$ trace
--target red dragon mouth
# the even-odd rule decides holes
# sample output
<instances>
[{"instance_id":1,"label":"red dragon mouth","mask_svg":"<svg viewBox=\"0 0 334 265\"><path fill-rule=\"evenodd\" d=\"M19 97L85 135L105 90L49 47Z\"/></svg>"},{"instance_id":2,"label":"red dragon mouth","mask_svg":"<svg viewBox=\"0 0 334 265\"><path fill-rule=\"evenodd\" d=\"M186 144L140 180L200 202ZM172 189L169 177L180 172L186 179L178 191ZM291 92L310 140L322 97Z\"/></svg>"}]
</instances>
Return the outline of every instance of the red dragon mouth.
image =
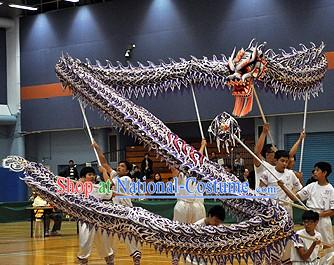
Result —
<instances>
[{"instance_id":1,"label":"red dragon mouth","mask_svg":"<svg viewBox=\"0 0 334 265\"><path fill-rule=\"evenodd\" d=\"M235 102L233 111L233 115L235 116L242 117L246 115L252 110L253 102L253 96L254 84L253 80L250 78L245 82L241 81L243 80L235 81L231 80L227 82L227 86L228 85L233 88L232 94L235 98Z\"/></svg>"},{"instance_id":2,"label":"red dragon mouth","mask_svg":"<svg viewBox=\"0 0 334 265\"><path fill-rule=\"evenodd\" d=\"M226 83L226 85L232 88L232 95L236 97L233 113L233 115L240 117L247 115L252 109L253 103L254 79L260 79L264 77L267 62L260 57L256 49L243 51L245 50L242 49L238 52L235 58L233 58L234 52L232 54L229 61L229 67L231 71L231 75L228 77L229 79Z\"/></svg>"}]
</instances>

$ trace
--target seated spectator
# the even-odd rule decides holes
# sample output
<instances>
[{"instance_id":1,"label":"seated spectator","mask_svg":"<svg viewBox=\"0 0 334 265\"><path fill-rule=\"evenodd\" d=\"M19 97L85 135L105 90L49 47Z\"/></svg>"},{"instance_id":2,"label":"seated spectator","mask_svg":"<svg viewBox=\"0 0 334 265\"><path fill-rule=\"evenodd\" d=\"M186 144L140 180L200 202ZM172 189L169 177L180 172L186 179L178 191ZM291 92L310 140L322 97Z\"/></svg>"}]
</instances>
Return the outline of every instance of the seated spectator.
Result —
<instances>
[{"instance_id":1,"label":"seated spectator","mask_svg":"<svg viewBox=\"0 0 334 265\"><path fill-rule=\"evenodd\" d=\"M51 235L52 236L62 235L60 233L63 215L61 211L55 208L51 210L47 210L45 214L46 214L46 225L45 223L46 230L45 235L47 236ZM51 218L54 222L51 232L49 232L50 228L50 220Z\"/></svg>"},{"instance_id":2,"label":"seated spectator","mask_svg":"<svg viewBox=\"0 0 334 265\"><path fill-rule=\"evenodd\" d=\"M162 182L163 182L163 180L160 174L161 173L155 173L154 176L153 181L150 181L155 183ZM167 194L162 194L160 190L159 192L158 190L150 194L153 196L160 196L165 195ZM158 185L160 184L155 184ZM157 185L156 187L158 187Z\"/></svg>"},{"instance_id":3,"label":"seated spectator","mask_svg":"<svg viewBox=\"0 0 334 265\"><path fill-rule=\"evenodd\" d=\"M46 230L45 232L45 236L54 235L60 235L60 231L62 222L62 215L61 211L54 209L46 209L44 210L36 210L35 213L36 217L41 218L45 213L45 226ZM34 197L34 200L32 206L35 207L41 207L50 206L47 202L40 197L33 193L32 197ZM50 220L51 218L54 222L53 229L52 227L51 233L49 233L50 225Z\"/></svg>"},{"instance_id":4,"label":"seated spectator","mask_svg":"<svg viewBox=\"0 0 334 265\"><path fill-rule=\"evenodd\" d=\"M136 180L141 180L141 173L140 169L137 165L133 165L133 170L131 175L133 176L131 177L134 182L138 181Z\"/></svg>"},{"instance_id":5,"label":"seated spectator","mask_svg":"<svg viewBox=\"0 0 334 265\"><path fill-rule=\"evenodd\" d=\"M224 166L225 162L223 157L221 155L220 158L217 160L219 161L217 161L220 166Z\"/></svg>"},{"instance_id":6,"label":"seated spectator","mask_svg":"<svg viewBox=\"0 0 334 265\"><path fill-rule=\"evenodd\" d=\"M228 173L232 173L232 166L228 164L227 163L224 167L225 171Z\"/></svg>"},{"instance_id":7,"label":"seated spectator","mask_svg":"<svg viewBox=\"0 0 334 265\"><path fill-rule=\"evenodd\" d=\"M246 167L246 169L244 169L242 176L239 177L238 175L238 179L241 181L239 182L242 182L248 181L249 174L249 171Z\"/></svg>"},{"instance_id":8,"label":"seated spectator","mask_svg":"<svg viewBox=\"0 0 334 265\"><path fill-rule=\"evenodd\" d=\"M143 160L142 159L141 166L141 172L144 178L145 176L146 178L144 179L150 179L153 171L153 161L149 158L149 154L147 153L146 153Z\"/></svg>"},{"instance_id":9,"label":"seated spectator","mask_svg":"<svg viewBox=\"0 0 334 265\"><path fill-rule=\"evenodd\" d=\"M152 180L156 183L157 182L162 182L163 180L160 173L155 173L154 178L154 180Z\"/></svg>"},{"instance_id":10,"label":"seated spectator","mask_svg":"<svg viewBox=\"0 0 334 265\"><path fill-rule=\"evenodd\" d=\"M218 157L217 157L215 152L212 152L210 158L210 159L212 162L216 162L217 164L218 161Z\"/></svg>"},{"instance_id":11,"label":"seated spectator","mask_svg":"<svg viewBox=\"0 0 334 265\"><path fill-rule=\"evenodd\" d=\"M241 158L240 152L237 152L236 155L236 157L234 161L234 165L236 166L241 165L239 166L244 166L244 160L245 159Z\"/></svg>"},{"instance_id":12,"label":"seated spectator","mask_svg":"<svg viewBox=\"0 0 334 265\"><path fill-rule=\"evenodd\" d=\"M245 159L241 158L240 152L236 153L236 159L234 160L234 164L236 175L239 177L241 177L243 172L244 172L244 160Z\"/></svg>"}]
</instances>

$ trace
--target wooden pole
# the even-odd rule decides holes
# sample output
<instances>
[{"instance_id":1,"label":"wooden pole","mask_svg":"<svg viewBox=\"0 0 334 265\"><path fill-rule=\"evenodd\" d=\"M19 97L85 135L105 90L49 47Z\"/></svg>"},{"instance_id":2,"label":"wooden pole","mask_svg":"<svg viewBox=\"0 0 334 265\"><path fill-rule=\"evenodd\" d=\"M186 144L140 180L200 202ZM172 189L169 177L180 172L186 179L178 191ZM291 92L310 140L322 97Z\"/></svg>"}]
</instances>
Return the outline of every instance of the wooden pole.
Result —
<instances>
[{"instance_id":1,"label":"wooden pole","mask_svg":"<svg viewBox=\"0 0 334 265\"><path fill-rule=\"evenodd\" d=\"M305 96L304 114L303 123L303 130L305 134L306 128L306 119L307 113L308 97L308 93L306 93ZM305 138L302 139L301 147L301 151L299 167L299 172L303 171L302 170L303 155L304 149L304 144Z\"/></svg>"},{"instance_id":2,"label":"wooden pole","mask_svg":"<svg viewBox=\"0 0 334 265\"><path fill-rule=\"evenodd\" d=\"M85 123L92 145L94 142L94 140L89 126L87 118L85 112L84 108L80 99L79 98L79 102L81 110ZM101 162L99 158L98 154L95 148L95 147L93 148L97 159L98 165L101 166Z\"/></svg>"},{"instance_id":3,"label":"wooden pole","mask_svg":"<svg viewBox=\"0 0 334 265\"><path fill-rule=\"evenodd\" d=\"M259 100L255 87L254 86L253 92L259 109L259 110L263 121L266 125L267 121L263 111L262 106ZM276 149L276 146L275 148L273 138L270 132L269 130L268 133L268 134L271 141L273 147Z\"/></svg>"},{"instance_id":4,"label":"wooden pole","mask_svg":"<svg viewBox=\"0 0 334 265\"><path fill-rule=\"evenodd\" d=\"M191 86L192 94L195 108L198 122L201 135L202 139L205 139L203 130L200 118L200 116L199 112L196 98L194 90L192 84ZM205 153L208 158L208 152L206 146L205 148Z\"/></svg>"}]
</instances>

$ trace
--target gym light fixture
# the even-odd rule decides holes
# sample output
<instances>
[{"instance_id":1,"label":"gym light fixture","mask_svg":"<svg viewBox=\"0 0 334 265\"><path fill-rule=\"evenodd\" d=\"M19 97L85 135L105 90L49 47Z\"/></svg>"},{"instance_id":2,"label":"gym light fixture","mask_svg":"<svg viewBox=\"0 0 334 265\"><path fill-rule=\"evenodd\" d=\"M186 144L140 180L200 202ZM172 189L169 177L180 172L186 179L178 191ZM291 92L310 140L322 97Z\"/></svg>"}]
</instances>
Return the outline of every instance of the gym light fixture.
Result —
<instances>
[{"instance_id":1,"label":"gym light fixture","mask_svg":"<svg viewBox=\"0 0 334 265\"><path fill-rule=\"evenodd\" d=\"M28 10L30 10L35 11L39 9L36 7L22 5L12 4L12 3L8 5L9 7L21 9Z\"/></svg>"}]
</instances>

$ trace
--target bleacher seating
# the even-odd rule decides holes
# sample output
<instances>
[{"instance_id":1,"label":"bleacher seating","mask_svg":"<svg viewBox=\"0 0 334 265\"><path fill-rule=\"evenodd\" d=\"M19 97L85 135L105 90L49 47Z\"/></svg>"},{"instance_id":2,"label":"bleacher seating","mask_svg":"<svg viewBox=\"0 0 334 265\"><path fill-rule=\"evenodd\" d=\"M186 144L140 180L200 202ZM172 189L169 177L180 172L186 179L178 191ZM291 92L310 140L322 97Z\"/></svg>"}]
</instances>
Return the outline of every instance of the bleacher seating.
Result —
<instances>
[{"instance_id":1,"label":"bleacher seating","mask_svg":"<svg viewBox=\"0 0 334 265\"><path fill-rule=\"evenodd\" d=\"M171 172L165 162L161 161L160 157L156 157L156 154L152 151L148 152L148 148L140 145L135 146L128 146L126 149L126 159L131 163L136 165L140 167L146 153L149 153L149 157L153 162L153 173L159 172L164 180L165 180L172 176ZM253 160L252 156L241 146L236 146L233 151L231 151L232 155L240 151L241 156L245 162L245 167L252 170ZM223 149L219 155L218 150L215 142L208 144L207 148L209 156L213 151L221 157L222 156L227 164L231 164L230 158L228 154ZM254 140L248 138L245 142L252 151L254 148ZM190 144L198 150L200 146L199 140Z\"/></svg>"}]
</instances>

